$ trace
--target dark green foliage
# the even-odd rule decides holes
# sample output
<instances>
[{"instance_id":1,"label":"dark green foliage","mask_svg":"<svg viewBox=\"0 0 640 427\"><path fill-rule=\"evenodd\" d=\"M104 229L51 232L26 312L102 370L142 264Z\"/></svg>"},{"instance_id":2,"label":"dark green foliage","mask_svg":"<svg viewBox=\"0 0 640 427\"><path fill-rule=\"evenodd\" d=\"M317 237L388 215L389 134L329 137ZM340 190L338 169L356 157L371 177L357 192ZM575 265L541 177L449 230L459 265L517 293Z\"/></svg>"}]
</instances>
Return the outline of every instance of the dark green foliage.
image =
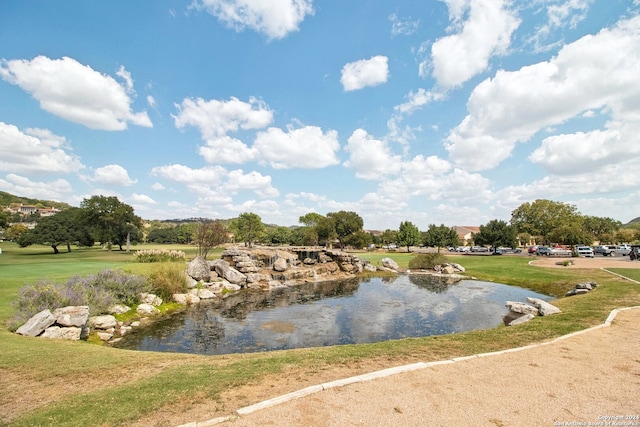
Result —
<instances>
[{"instance_id":1,"label":"dark green foliage","mask_svg":"<svg viewBox=\"0 0 640 427\"><path fill-rule=\"evenodd\" d=\"M407 246L407 252L409 252L409 247L419 245L421 240L421 234L417 226L409 221L401 222L399 229L396 236L396 243L400 246Z\"/></svg>"},{"instance_id":2,"label":"dark green foliage","mask_svg":"<svg viewBox=\"0 0 640 427\"><path fill-rule=\"evenodd\" d=\"M334 224L334 230L340 243L343 248L346 243L345 238L350 235L359 231L362 231L364 224L363 220L357 213L349 211L341 211L337 212L329 212L326 217L332 219Z\"/></svg>"},{"instance_id":3,"label":"dark green foliage","mask_svg":"<svg viewBox=\"0 0 640 427\"><path fill-rule=\"evenodd\" d=\"M443 255L439 253L429 253L425 254L421 254L410 260L408 265L410 269L433 269L436 265L440 265L448 262L447 258Z\"/></svg>"},{"instance_id":4,"label":"dark green foliage","mask_svg":"<svg viewBox=\"0 0 640 427\"><path fill-rule=\"evenodd\" d=\"M455 230L442 224L439 227L434 224L430 224L428 230L423 233L423 242L426 246L437 247L439 252L440 248L450 246L457 246L459 238Z\"/></svg>"},{"instance_id":5,"label":"dark green foliage","mask_svg":"<svg viewBox=\"0 0 640 427\"><path fill-rule=\"evenodd\" d=\"M266 233L265 225L263 224L260 216L254 213L245 212L239 215L239 216L232 224L231 229L235 234L236 241L243 241L247 247L252 247L254 242L263 238Z\"/></svg>"},{"instance_id":6,"label":"dark green foliage","mask_svg":"<svg viewBox=\"0 0 640 427\"><path fill-rule=\"evenodd\" d=\"M516 247L516 240L517 236L515 228L509 225L505 221L499 220L492 220L485 225L480 225L480 232L473 236L475 244L480 245L490 245L496 248L501 246L510 247Z\"/></svg>"}]
</instances>

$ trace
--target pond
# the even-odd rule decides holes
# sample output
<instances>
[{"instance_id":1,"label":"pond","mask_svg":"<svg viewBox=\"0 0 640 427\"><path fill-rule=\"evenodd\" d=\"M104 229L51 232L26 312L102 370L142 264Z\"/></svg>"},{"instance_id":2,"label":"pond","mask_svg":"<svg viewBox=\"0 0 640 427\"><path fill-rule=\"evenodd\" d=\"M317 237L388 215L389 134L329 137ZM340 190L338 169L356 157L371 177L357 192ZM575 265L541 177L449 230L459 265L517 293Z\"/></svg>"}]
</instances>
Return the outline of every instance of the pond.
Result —
<instances>
[{"instance_id":1,"label":"pond","mask_svg":"<svg viewBox=\"0 0 640 427\"><path fill-rule=\"evenodd\" d=\"M451 281L426 275L402 275L391 278L375 278L316 283L265 291L243 291L228 295L224 298L200 303L189 307L184 311L133 332L126 336L114 346L128 349L213 355L360 343L370 343L402 338L441 335L497 327L509 310L504 306L506 301L525 301L528 296L550 301L550 297L525 289L496 283L472 280Z\"/></svg>"}]
</instances>

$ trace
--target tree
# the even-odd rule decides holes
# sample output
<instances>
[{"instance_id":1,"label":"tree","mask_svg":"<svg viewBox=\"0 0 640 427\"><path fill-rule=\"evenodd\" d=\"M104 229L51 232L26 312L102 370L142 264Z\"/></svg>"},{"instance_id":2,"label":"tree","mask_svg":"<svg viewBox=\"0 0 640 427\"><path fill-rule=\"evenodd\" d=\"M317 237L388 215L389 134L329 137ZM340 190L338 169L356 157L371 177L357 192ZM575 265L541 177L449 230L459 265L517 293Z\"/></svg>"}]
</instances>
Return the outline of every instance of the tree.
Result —
<instances>
[{"instance_id":1,"label":"tree","mask_svg":"<svg viewBox=\"0 0 640 427\"><path fill-rule=\"evenodd\" d=\"M268 241L272 244L279 245L288 244L291 239L292 233L290 228L283 226L271 227L267 232L267 237Z\"/></svg>"},{"instance_id":2,"label":"tree","mask_svg":"<svg viewBox=\"0 0 640 427\"><path fill-rule=\"evenodd\" d=\"M621 222L608 217L583 216L583 230L593 236L593 240L597 240L601 243L615 243L615 234L622 226Z\"/></svg>"},{"instance_id":3,"label":"tree","mask_svg":"<svg viewBox=\"0 0 640 427\"><path fill-rule=\"evenodd\" d=\"M316 239L310 241L305 238L309 245L318 245L320 236L319 237L318 227L320 227L327 218L315 212L311 212L299 217L299 223L303 224L309 231L306 237L311 239L314 235Z\"/></svg>"},{"instance_id":4,"label":"tree","mask_svg":"<svg viewBox=\"0 0 640 427\"><path fill-rule=\"evenodd\" d=\"M581 222L574 222L576 223L563 224L552 230L548 235L548 241L568 245L574 245L585 244L589 245L594 238L592 234L586 231Z\"/></svg>"},{"instance_id":5,"label":"tree","mask_svg":"<svg viewBox=\"0 0 640 427\"><path fill-rule=\"evenodd\" d=\"M397 234L396 239L396 243L400 246L407 246L407 252L410 252L410 246L414 246L419 244L421 240L421 234L417 226L407 220L406 222L401 222Z\"/></svg>"},{"instance_id":6,"label":"tree","mask_svg":"<svg viewBox=\"0 0 640 427\"><path fill-rule=\"evenodd\" d=\"M427 246L436 247L439 254L441 247L453 246L457 246L459 242L458 236L455 230L442 224L439 227L434 224L430 224L428 230L423 235L423 243Z\"/></svg>"},{"instance_id":7,"label":"tree","mask_svg":"<svg viewBox=\"0 0 640 427\"><path fill-rule=\"evenodd\" d=\"M9 223L9 215L7 212L0 210L0 228L6 228Z\"/></svg>"},{"instance_id":8,"label":"tree","mask_svg":"<svg viewBox=\"0 0 640 427\"><path fill-rule=\"evenodd\" d=\"M327 214L327 218L332 218L334 222L336 235L340 243L341 248L344 248L346 237L358 231L362 231L364 223L362 218L357 213L349 211L340 211L338 212L332 212Z\"/></svg>"},{"instance_id":9,"label":"tree","mask_svg":"<svg viewBox=\"0 0 640 427\"><path fill-rule=\"evenodd\" d=\"M371 234L361 230L356 232L352 233L345 238L345 244L353 247L358 249L365 248L372 242L372 236Z\"/></svg>"},{"instance_id":10,"label":"tree","mask_svg":"<svg viewBox=\"0 0 640 427\"><path fill-rule=\"evenodd\" d=\"M383 245L387 245L391 243L396 243L397 237L397 231L395 230L387 229L382 233L381 238Z\"/></svg>"},{"instance_id":11,"label":"tree","mask_svg":"<svg viewBox=\"0 0 640 427\"><path fill-rule=\"evenodd\" d=\"M101 243L106 244L110 249L112 243L117 244L122 251L122 245L132 240L139 241L142 235L139 230L142 226L142 219L136 216L132 207L119 201L117 197L112 196L108 197L104 196L93 196L88 199L84 199L80 206L83 210L83 217L84 223L90 227L94 235Z\"/></svg>"},{"instance_id":12,"label":"tree","mask_svg":"<svg viewBox=\"0 0 640 427\"><path fill-rule=\"evenodd\" d=\"M228 230L220 220L215 220L213 221L207 220L199 223L195 226L193 240L197 247L197 256L206 259L211 249L228 241Z\"/></svg>"},{"instance_id":13,"label":"tree","mask_svg":"<svg viewBox=\"0 0 640 427\"><path fill-rule=\"evenodd\" d=\"M515 228L504 221L495 219L490 221L485 225L480 226L480 232L474 235L474 242L479 245L490 245L495 248L500 246L515 247L516 245L517 234Z\"/></svg>"},{"instance_id":14,"label":"tree","mask_svg":"<svg viewBox=\"0 0 640 427\"><path fill-rule=\"evenodd\" d=\"M80 218L81 212L79 208L70 208L54 215L42 218L40 220L33 230L27 233L19 242L20 246L23 247L33 244L45 244L51 246L55 254L59 253L58 246L64 243L67 247L67 252L71 251L71 244L77 242L84 237L83 234L86 230L80 225Z\"/></svg>"},{"instance_id":15,"label":"tree","mask_svg":"<svg viewBox=\"0 0 640 427\"><path fill-rule=\"evenodd\" d=\"M29 228L25 225L21 223L15 223L7 228L5 231L5 239L13 241L18 241L23 234L28 232Z\"/></svg>"},{"instance_id":16,"label":"tree","mask_svg":"<svg viewBox=\"0 0 640 427\"><path fill-rule=\"evenodd\" d=\"M515 227L518 233L528 233L534 236L541 236L544 244L549 242L548 236L551 231L562 225L566 225L578 220L580 216L577 212L575 205L543 199L538 199L531 203L524 203L512 212L511 221L511 225Z\"/></svg>"},{"instance_id":17,"label":"tree","mask_svg":"<svg viewBox=\"0 0 640 427\"><path fill-rule=\"evenodd\" d=\"M254 242L262 237L265 233L266 229L259 215L246 212L239 215L239 216L233 223L233 229L236 235L236 240L244 241L246 246L252 247Z\"/></svg>"},{"instance_id":18,"label":"tree","mask_svg":"<svg viewBox=\"0 0 640 427\"><path fill-rule=\"evenodd\" d=\"M330 217L323 217L318 223L315 228L315 231L317 235L317 245L322 243L326 246L331 246L332 243L338 236L335 229L335 222L334 218Z\"/></svg>"}]
</instances>

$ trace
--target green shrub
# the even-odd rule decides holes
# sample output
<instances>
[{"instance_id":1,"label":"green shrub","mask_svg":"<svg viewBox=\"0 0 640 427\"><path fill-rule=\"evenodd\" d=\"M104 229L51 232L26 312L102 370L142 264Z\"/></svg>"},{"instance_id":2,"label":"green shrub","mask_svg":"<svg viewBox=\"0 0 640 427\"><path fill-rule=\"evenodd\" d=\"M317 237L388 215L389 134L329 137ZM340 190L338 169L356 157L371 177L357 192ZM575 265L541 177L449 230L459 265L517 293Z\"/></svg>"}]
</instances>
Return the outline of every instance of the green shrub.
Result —
<instances>
[{"instance_id":1,"label":"green shrub","mask_svg":"<svg viewBox=\"0 0 640 427\"><path fill-rule=\"evenodd\" d=\"M167 262L180 262L186 260L186 254L182 251L162 249L163 250L157 250L147 250L137 251L134 255L137 262L144 263Z\"/></svg>"},{"instance_id":2,"label":"green shrub","mask_svg":"<svg viewBox=\"0 0 640 427\"><path fill-rule=\"evenodd\" d=\"M143 276L126 273L120 270L103 270L96 274L85 277L75 276L69 279L66 283L60 284L44 281L23 287L19 292L18 298L14 304L16 312L8 324L10 330L14 330L40 311L47 309L54 310L61 307L70 306L89 306L90 315L97 315L106 313L111 306L117 303L133 305L138 302L140 293L147 292L151 289L148 279Z\"/></svg>"},{"instance_id":3,"label":"green shrub","mask_svg":"<svg viewBox=\"0 0 640 427\"><path fill-rule=\"evenodd\" d=\"M409 261L408 267L411 269L433 269L436 265L440 265L448 262L447 258L443 255L439 253L428 253L426 254L420 254L415 257Z\"/></svg>"},{"instance_id":4,"label":"green shrub","mask_svg":"<svg viewBox=\"0 0 640 427\"><path fill-rule=\"evenodd\" d=\"M185 293L188 288L187 279L184 266L180 264L164 263L154 267L154 268L150 274L150 281L152 289L152 292L159 296L165 301L171 300L173 294L178 293Z\"/></svg>"}]
</instances>

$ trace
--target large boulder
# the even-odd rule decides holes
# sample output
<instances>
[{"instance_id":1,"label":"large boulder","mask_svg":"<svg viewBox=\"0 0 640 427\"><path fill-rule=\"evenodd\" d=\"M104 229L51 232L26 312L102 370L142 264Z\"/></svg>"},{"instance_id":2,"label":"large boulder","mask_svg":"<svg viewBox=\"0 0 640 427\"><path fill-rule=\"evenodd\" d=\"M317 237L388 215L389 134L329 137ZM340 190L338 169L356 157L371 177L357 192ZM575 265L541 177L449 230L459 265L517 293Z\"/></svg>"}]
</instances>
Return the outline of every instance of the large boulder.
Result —
<instances>
[{"instance_id":1,"label":"large boulder","mask_svg":"<svg viewBox=\"0 0 640 427\"><path fill-rule=\"evenodd\" d=\"M277 271L278 272L283 272L287 270L288 266L287 260L284 258L278 257L273 264L273 270Z\"/></svg>"},{"instance_id":2,"label":"large boulder","mask_svg":"<svg viewBox=\"0 0 640 427\"><path fill-rule=\"evenodd\" d=\"M539 315L538 308L521 302L507 301L505 304L512 312L522 314L532 314L535 316Z\"/></svg>"},{"instance_id":3,"label":"large boulder","mask_svg":"<svg viewBox=\"0 0 640 427\"><path fill-rule=\"evenodd\" d=\"M381 260L382 265L386 268L388 268L392 270L397 270L399 269L399 265L392 259L387 257Z\"/></svg>"},{"instance_id":4,"label":"large boulder","mask_svg":"<svg viewBox=\"0 0 640 427\"><path fill-rule=\"evenodd\" d=\"M52 326L47 328L42 335L44 338L72 340L77 341L81 339L82 328L78 327L66 327Z\"/></svg>"},{"instance_id":5,"label":"large boulder","mask_svg":"<svg viewBox=\"0 0 640 427\"><path fill-rule=\"evenodd\" d=\"M210 273L211 269L205 258L201 257L197 257L188 263L186 273L191 277L196 280L201 281L210 281Z\"/></svg>"},{"instance_id":6,"label":"large boulder","mask_svg":"<svg viewBox=\"0 0 640 427\"><path fill-rule=\"evenodd\" d=\"M245 275L234 268L227 262L223 260L216 260L213 264L218 275L223 278L229 282L242 286L246 284L247 280Z\"/></svg>"},{"instance_id":7,"label":"large boulder","mask_svg":"<svg viewBox=\"0 0 640 427\"><path fill-rule=\"evenodd\" d=\"M54 310L53 315L56 319L56 323L65 327L81 327L86 325L89 315L89 306L68 306L60 308Z\"/></svg>"},{"instance_id":8,"label":"large boulder","mask_svg":"<svg viewBox=\"0 0 640 427\"><path fill-rule=\"evenodd\" d=\"M536 298L528 297L526 300L534 306L538 308L539 314L542 316L547 316L559 313L561 313L561 310L553 305L543 300Z\"/></svg>"},{"instance_id":9,"label":"large boulder","mask_svg":"<svg viewBox=\"0 0 640 427\"><path fill-rule=\"evenodd\" d=\"M17 329L16 333L26 336L37 336L44 332L46 328L49 327L55 323L56 319L48 308L31 317L24 325Z\"/></svg>"},{"instance_id":10,"label":"large boulder","mask_svg":"<svg viewBox=\"0 0 640 427\"><path fill-rule=\"evenodd\" d=\"M530 314L525 314L511 321L507 326L514 326L525 323L531 320L536 317L536 315L529 313Z\"/></svg>"},{"instance_id":11,"label":"large boulder","mask_svg":"<svg viewBox=\"0 0 640 427\"><path fill-rule=\"evenodd\" d=\"M88 325L96 329L102 329L107 330L105 329L115 328L117 322L116 318L112 315L102 315L90 317L88 321Z\"/></svg>"}]
</instances>

